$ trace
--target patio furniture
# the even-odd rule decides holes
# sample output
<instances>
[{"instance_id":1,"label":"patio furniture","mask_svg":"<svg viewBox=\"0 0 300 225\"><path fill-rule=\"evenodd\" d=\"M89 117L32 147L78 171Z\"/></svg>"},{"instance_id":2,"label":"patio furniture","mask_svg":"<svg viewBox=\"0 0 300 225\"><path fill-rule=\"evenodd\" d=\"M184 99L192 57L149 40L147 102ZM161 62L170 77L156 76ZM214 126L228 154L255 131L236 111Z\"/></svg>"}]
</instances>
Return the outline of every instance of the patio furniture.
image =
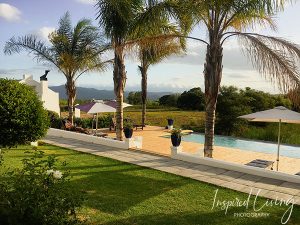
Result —
<instances>
[{"instance_id":1,"label":"patio furniture","mask_svg":"<svg viewBox=\"0 0 300 225\"><path fill-rule=\"evenodd\" d=\"M278 129L278 142L277 153L277 157L276 162L277 160L276 170L278 171L279 166L280 148L281 125L283 123L296 123L300 124L300 113L298 113L294 111L289 110L286 108L282 106L278 106L273 109L267 110L262 111L246 115L240 116L237 118L243 118L253 122L276 122L279 124Z\"/></svg>"},{"instance_id":2,"label":"patio furniture","mask_svg":"<svg viewBox=\"0 0 300 225\"><path fill-rule=\"evenodd\" d=\"M255 159L257 160L252 160L252 161L244 165L246 165L256 167L266 169L264 168L269 168L269 166L272 171L273 169L274 161L263 160L261 159Z\"/></svg>"},{"instance_id":3,"label":"patio furniture","mask_svg":"<svg viewBox=\"0 0 300 225\"><path fill-rule=\"evenodd\" d=\"M94 136L101 137L106 137L109 135L106 133L101 132L97 132L93 134Z\"/></svg>"},{"instance_id":4,"label":"patio furniture","mask_svg":"<svg viewBox=\"0 0 300 225\"><path fill-rule=\"evenodd\" d=\"M65 130L79 132L79 133L90 134L89 130L87 129L85 129L81 127L77 127L73 125L72 124L71 122L67 120L63 120L62 122L65 129Z\"/></svg>"},{"instance_id":5,"label":"patio furniture","mask_svg":"<svg viewBox=\"0 0 300 225\"><path fill-rule=\"evenodd\" d=\"M139 129L143 130L143 129L145 126L146 125L138 124L134 124L133 126L136 130Z\"/></svg>"}]
</instances>

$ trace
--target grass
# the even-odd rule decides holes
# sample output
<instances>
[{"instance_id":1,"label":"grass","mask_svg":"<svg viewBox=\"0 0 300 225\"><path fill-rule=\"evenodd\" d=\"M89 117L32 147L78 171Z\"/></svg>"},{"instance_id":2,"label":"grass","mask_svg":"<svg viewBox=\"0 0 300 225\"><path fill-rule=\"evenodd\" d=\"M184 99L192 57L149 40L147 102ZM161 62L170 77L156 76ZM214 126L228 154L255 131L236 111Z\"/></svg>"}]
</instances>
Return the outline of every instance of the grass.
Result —
<instances>
[{"instance_id":1,"label":"grass","mask_svg":"<svg viewBox=\"0 0 300 225\"><path fill-rule=\"evenodd\" d=\"M240 212L253 212L253 198L251 198L249 209L230 207L226 216L224 211L220 207L212 209L215 190L219 189L218 200L233 200L236 198L243 200L247 199L248 195L190 179L154 170L125 163L110 159L78 152L49 145L37 147L47 154L56 155L59 160L66 160L68 164L66 169L70 170L72 176L70 185L74 186L78 191L83 191L86 200L82 209L80 209L80 215L88 219L89 225L148 225L152 224L161 225L183 225L210 224L227 225L231 224L268 225L279 224L282 216L288 207L286 206L280 206L266 207L259 212L269 213L269 217L254 218L256 217L248 218L234 217L233 214ZM4 158L4 166L20 167L21 161L24 157L24 151L32 148L29 146L22 146L17 149L12 149L5 151ZM300 207L294 206L293 212L288 224L295 225L300 223ZM260 198L257 204L260 207L268 200ZM2 167L0 174L6 171Z\"/></svg>"},{"instance_id":2,"label":"grass","mask_svg":"<svg viewBox=\"0 0 300 225\"><path fill-rule=\"evenodd\" d=\"M238 133L237 136L245 138L260 140L277 142L278 138L278 123L272 123L262 127L257 126L253 126L253 125L249 126L241 132ZM300 145L300 125L298 124L282 124L281 129L281 143L288 144Z\"/></svg>"},{"instance_id":3,"label":"grass","mask_svg":"<svg viewBox=\"0 0 300 225\"><path fill-rule=\"evenodd\" d=\"M203 128L204 131L204 118L205 114L204 112L194 111L160 111L154 110L156 111L148 111L146 115L147 117L147 124L150 125L165 127L167 124L167 119L169 118L174 119L174 126L180 128L188 127ZM130 118L136 123L140 123L141 121L141 112L139 111L124 111L124 118ZM92 115L81 112L81 117L84 118L92 118ZM62 117L67 117L67 113L62 113ZM101 113L100 116L102 115L106 115L109 113Z\"/></svg>"}]
</instances>

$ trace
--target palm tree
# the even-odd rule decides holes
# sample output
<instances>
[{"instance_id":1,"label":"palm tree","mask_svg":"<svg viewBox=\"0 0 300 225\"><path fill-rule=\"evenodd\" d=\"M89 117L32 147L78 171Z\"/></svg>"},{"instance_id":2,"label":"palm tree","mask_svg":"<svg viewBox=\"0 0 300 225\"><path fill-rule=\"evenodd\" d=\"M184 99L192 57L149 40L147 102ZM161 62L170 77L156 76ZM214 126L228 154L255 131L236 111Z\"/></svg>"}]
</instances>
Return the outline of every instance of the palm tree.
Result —
<instances>
[{"instance_id":1,"label":"palm tree","mask_svg":"<svg viewBox=\"0 0 300 225\"><path fill-rule=\"evenodd\" d=\"M115 92L117 105L116 110L116 134L118 140L123 140L123 106L124 90L126 82L125 57L125 48L127 43L132 35L133 31L133 27L135 19L142 10L142 0L128 0L124 1L104 0L98 0L97 5L96 3L98 13L97 18L100 26L104 31L106 35L110 40L114 51L114 67L113 71L114 91Z\"/></svg>"},{"instance_id":2,"label":"palm tree","mask_svg":"<svg viewBox=\"0 0 300 225\"><path fill-rule=\"evenodd\" d=\"M150 66L156 64L160 62L168 57L173 54L178 54L182 53L182 47L181 43L178 43L178 39L173 39L175 40L163 40L155 41L155 40L150 43L144 44L142 42L138 43L138 56L140 63L139 69L142 77L141 83L142 111L142 125L145 125L146 117L146 112L147 90L147 86L148 70Z\"/></svg>"},{"instance_id":3,"label":"palm tree","mask_svg":"<svg viewBox=\"0 0 300 225\"><path fill-rule=\"evenodd\" d=\"M155 46L160 47L161 52L156 51L157 60L165 58L167 49L174 51L178 47L171 46L176 42L173 40L178 39L178 31L176 34L173 26L169 24L167 16L162 14L158 15L152 9L156 10L156 6L160 8L159 1L155 0L128 0L124 1L104 0L98 0L96 6L97 6L98 14L97 18L100 26L105 32L106 36L110 39L114 52L114 69L113 73L114 87L117 102L116 123L116 132L118 141L123 139L123 106L122 108L123 101L124 89L126 81L126 74L124 56L125 58L125 50L132 50L137 46L141 47L152 46L152 51ZM145 60L150 60L149 56L146 56L141 64L141 72L145 75L150 64L155 63L153 57L150 62ZM150 52L151 48L147 47L144 52L144 56ZM163 32L164 36L160 33L161 38L156 37L158 31ZM161 48L163 41L165 44L165 49ZM180 40L181 45L183 46L184 42ZM145 85L146 79L142 79ZM144 101L146 101L146 95L144 95ZM172 28L174 32L170 35ZM139 53L140 58L144 58ZM146 88L144 88L144 93L146 93ZM168 33L168 36L164 35Z\"/></svg>"},{"instance_id":4,"label":"palm tree","mask_svg":"<svg viewBox=\"0 0 300 225\"><path fill-rule=\"evenodd\" d=\"M50 47L48 45L37 37L33 35L28 35L16 38L12 38L5 44L4 53L10 55L14 53L18 53L24 50L32 53L39 63L40 62L49 63L57 67L59 71L63 73L67 80L65 85L68 98L69 119L73 124L74 104L76 96L76 80L85 73L91 71L102 71L109 61L102 61L101 56L104 51L108 49L108 45L104 45L102 38L97 27L93 26L91 21L87 19L81 19L73 28L72 25L69 13L68 12L60 18L58 29L49 35Z\"/></svg>"},{"instance_id":5,"label":"palm tree","mask_svg":"<svg viewBox=\"0 0 300 225\"><path fill-rule=\"evenodd\" d=\"M142 77L141 82L142 113L142 125L145 125L146 117L147 86L148 72L150 65L158 64L159 63L168 57L174 54L181 54L183 49L185 51L185 41L175 36L178 35L177 27L171 24L166 16L152 18L150 22L145 22L143 17L149 13L147 12L154 8L160 3L156 0L145 0L144 3L143 11L136 20L136 22L141 24L136 35L131 38L135 40L141 39L136 43L137 47L136 51L140 64L138 67ZM151 37L156 37L160 35L174 35L174 37L166 39L159 38L151 39Z\"/></svg>"},{"instance_id":6,"label":"palm tree","mask_svg":"<svg viewBox=\"0 0 300 225\"><path fill-rule=\"evenodd\" d=\"M282 38L259 34L251 31L257 25L268 27L276 31L276 27L273 19L277 12L284 10L285 5L293 1L284 0L193 0L166 0L160 2L159 6L156 10L157 14L163 13L177 19L181 25L189 32L195 26L199 26L207 32L207 39L191 37L185 37L200 41L206 45L206 57L204 67L205 92L206 104L205 138L204 151L206 157L212 157L214 138L215 114L218 95L222 78L223 62L223 46L230 38L237 38L247 56L249 57L253 65L266 79L271 81L279 87L282 92L286 92L297 89L300 85L300 75L298 65L299 65L300 51L299 46Z\"/></svg>"}]
</instances>

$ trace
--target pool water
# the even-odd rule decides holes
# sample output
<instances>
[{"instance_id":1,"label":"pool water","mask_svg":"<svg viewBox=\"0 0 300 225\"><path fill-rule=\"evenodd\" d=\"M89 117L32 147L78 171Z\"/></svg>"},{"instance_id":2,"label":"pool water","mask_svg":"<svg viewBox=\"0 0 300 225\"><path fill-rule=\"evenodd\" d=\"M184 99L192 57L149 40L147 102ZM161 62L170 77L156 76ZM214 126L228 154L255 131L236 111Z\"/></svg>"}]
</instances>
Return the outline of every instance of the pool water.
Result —
<instances>
[{"instance_id":1,"label":"pool water","mask_svg":"<svg viewBox=\"0 0 300 225\"><path fill-rule=\"evenodd\" d=\"M270 143L255 141L244 140L236 138L224 136L221 136L215 135L215 139L214 142L216 146L220 146L232 148L236 148L242 150L259 152L264 153L277 154L277 143ZM300 158L300 146L295 146L281 145L280 148L280 154L281 156L285 156L293 158ZM189 134L191 135L186 135L182 136L182 140L184 141L198 143L204 144L204 134Z\"/></svg>"}]
</instances>

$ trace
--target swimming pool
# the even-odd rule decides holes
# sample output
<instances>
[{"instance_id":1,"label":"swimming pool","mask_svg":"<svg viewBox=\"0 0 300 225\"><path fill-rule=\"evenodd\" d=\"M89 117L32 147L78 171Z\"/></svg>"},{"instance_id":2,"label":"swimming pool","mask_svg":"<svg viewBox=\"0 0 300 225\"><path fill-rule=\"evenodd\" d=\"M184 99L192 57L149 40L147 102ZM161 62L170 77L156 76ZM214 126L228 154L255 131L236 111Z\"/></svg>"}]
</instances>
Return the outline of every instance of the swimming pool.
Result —
<instances>
[{"instance_id":1,"label":"swimming pool","mask_svg":"<svg viewBox=\"0 0 300 225\"><path fill-rule=\"evenodd\" d=\"M255 141L245 140L231 137L215 135L215 140L214 142L216 146L220 146L232 148L236 148L241 150L252 151L258 152L265 153L277 154L277 144L275 143L270 143ZM293 158L300 158L300 146L295 146L281 145L280 148L280 154L281 156L285 156ZM196 133L192 133L194 134L186 135L182 136L182 140L184 141L198 143L204 143L204 134Z\"/></svg>"}]
</instances>

